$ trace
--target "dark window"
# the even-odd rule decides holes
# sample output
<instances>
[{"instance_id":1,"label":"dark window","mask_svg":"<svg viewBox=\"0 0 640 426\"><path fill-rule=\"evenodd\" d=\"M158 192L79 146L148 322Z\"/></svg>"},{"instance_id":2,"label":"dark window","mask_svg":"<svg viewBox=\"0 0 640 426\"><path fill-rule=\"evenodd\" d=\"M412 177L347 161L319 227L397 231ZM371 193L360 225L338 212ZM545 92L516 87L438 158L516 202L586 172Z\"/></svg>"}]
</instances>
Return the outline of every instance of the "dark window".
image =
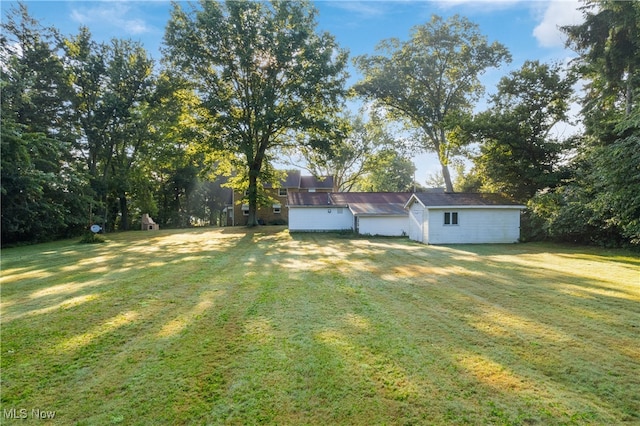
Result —
<instances>
[{"instance_id":1,"label":"dark window","mask_svg":"<svg viewBox=\"0 0 640 426\"><path fill-rule=\"evenodd\" d=\"M444 225L458 225L458 212L444 212Z\"/></svg>"}]
</instances>

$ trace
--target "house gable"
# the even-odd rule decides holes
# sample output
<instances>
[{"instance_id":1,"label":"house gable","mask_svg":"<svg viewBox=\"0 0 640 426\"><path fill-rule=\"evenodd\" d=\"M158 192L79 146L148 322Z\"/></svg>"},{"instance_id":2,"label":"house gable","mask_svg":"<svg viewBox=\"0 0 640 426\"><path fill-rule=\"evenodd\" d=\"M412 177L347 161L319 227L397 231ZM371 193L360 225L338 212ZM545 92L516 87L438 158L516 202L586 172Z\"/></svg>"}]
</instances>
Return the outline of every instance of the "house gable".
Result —
<instances>
[{"instance_id":1,"label":"house gable","mask_svg":"<svg viewBox=\"0 0 640 426\"><path fill-rule=\"evenodd\" d=\"M262 224L285 224L289 222L289 212L287 198L289 194L306 192L313 193L326 193L330 191L333 185L333 177L324 177L302 176L300 170L288 170L284 178L276 185L266 182L263 187L265 195L274 201L269 206L259 206L257 212L258 221ZM246 225L248 214L248 204L238 202L246 196L242 192L237 190L233 192L233 200L229 209L228 220L228 225Z\"/></svg>"}]
</instances>

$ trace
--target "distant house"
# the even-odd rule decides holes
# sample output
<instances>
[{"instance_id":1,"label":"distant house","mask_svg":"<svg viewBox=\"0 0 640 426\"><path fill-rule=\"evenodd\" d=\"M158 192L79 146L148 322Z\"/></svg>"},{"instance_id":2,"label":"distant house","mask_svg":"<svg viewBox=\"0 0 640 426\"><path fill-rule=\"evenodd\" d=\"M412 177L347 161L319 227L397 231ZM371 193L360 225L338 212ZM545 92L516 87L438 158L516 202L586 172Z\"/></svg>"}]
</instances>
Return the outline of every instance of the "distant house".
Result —
<instances>
[{"instance_id":1,"label":"distant house","mask_svg":"<svg viewBox=\"0 0 640 426\"><path fill-rule=\"evenodd\" d=\"M293 192L288 195L289 223L289 230L295 232L315 232L351 230L364 235L399 236L408 234L408 212L404 207L411 195L410 193L311 193Z\"/></svg>"},{"instance_id":2,"label":"distant house","mask_svg":"<svg viewBox=\"0 0 640 426\"><path fill-rule=\"evenodd\" d=\"M289 222L289 210L287 207L287 195L293 193L329 193L333 188L333 177L325 177L303 176L299 170L287 171L286 177L275 186L268 184L264 185L265 194L274 200L270 206L259 206L257 212L258 223L265 224L279 223L286 224ZM232 199L228 209L227 219L227 226L233 226L246 225L248 220L249 205L246 199L246 194L240 191L234 191Z\"/></svg>"},{"instance_id":3,"label":"distant house","mask_svg":"<svg viewBox=\"0 0 640 426\"><path fill-rule=\"evenodd\" d=\"M497 194L459 193L416 193L411 196L405 206L409 214L408 234L410 239L427 244L490 243L509 243L518 242L520 235L520 219L521 211L525 207Z\"/></svg>"}]
</instances>

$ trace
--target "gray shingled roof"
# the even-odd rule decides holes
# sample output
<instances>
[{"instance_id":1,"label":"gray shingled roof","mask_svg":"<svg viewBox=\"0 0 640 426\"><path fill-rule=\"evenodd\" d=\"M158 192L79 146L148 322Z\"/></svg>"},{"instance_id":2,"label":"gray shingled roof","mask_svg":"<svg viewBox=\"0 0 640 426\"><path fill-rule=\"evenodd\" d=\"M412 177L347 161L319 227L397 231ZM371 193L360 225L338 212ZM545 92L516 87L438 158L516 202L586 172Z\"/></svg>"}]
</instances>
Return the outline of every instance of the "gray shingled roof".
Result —
<instances>
[{"instance_id":1,"label":"gray shingled roof","mask_svg":"<svg viewBox=\"0 0 640 426\"><path fill-rule=\"evenodd\" d=\"M446 193L418 193L414 194L418 200L427 207L432 206L515 206L519 206L520 204L506 197L499 194L475 193Z\"/></svg>"},{"instance_id":2,"label":"gray shingled roof","mask_svg":"<svg viewBox=\"0 0 640 426\"><path fill-rule=\"evenodd\" d=\"M300 170L288 170L285 178L279 182L279 186L275 187L284 188L307 189L313 188L320 189L333 189L333 177L327 176L320 177L308 176L302 176ZM264 188L273 188L272 184L268 182L264 184Z\"/></svg>"},{"instance_id":3,"label":"gray shingled roof","mask_svg":"<svg viewBox=\"0 0 640 426\"><path fill-rule=\"evenodd\" d=\"M335 205L331 200L330 193L314 192L289 192L287 197L287 202L289 206L319 206L317 207Z\"/></svg>"},{"instance_id":4,"label":"gray shingled roof","mask_svg":"<svg viewBox=\"0 0 640 426\"><path fill-rule=\"evenodd\" d=\"M363 192L359 193L332 193L332 199L337 203L348 205L353 214L357 216L373 215L390 216L403 216L408 214L404 207L412 193L393 193L389 192L381 193L367 193Z\"/></svg>"},{"instance_id":5,"label":"gray shingled roof","mask_svg":"<svg viewBox=\"0 0 640 426\"><path fill-rule=\"evenodd\" d=\"M355 216L408 216L408 211L404 208L404 204L397 203L393 204L365 203L350 203L348 206L349 208Z\"/></svg>"},{"instance_id":6,"label":"gray shingled roof","mask_svg":"<svg viewBox=\"0 0 640 426\"><path fill-rule=\"evenodd\" d=\"M333 184L334 182L333 177L327 176L320 177L310 176L301 176L300 183L300 188L303 189L315 188L318 189L333 189Z\"/></svg>"},{"instance_id":7,"label":"gray shingled roof","mask_svg":"<svg viewBox=\"0 0 640 426\"><path fill-rule=\"evenodd\" d=\"M408 214L404 207L411 195L410 193L290 193L288 196L288 202L289 206L321 207L328 206L337 206L348 207L354 215L404 216Z\"/></svg>"},{"instance_id":8,"label":"gray shingled roof","mask_svg":"<svg viewBox=\"0 0 640 426\"><path fill-rule=\"evenodd\" d=\"M409 199L412 193L381 192L341 192L337 193L335 192L330 195L335 202L343 204L359 203L372 204L391 204L396 203L405 204Z\"/></svg>"}]
</instances>

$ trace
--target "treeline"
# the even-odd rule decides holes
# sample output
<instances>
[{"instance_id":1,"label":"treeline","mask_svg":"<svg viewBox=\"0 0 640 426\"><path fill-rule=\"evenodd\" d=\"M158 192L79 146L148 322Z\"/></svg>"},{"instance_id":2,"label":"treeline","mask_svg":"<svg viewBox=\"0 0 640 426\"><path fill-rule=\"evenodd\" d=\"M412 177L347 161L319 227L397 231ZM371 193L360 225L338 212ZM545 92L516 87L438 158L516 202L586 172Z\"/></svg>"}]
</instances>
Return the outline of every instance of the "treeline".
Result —
<instances>
[{"instance_id":1,"label":"treeline","mask_svg":"<svg viewBox=\"0 0 640 426\"><path fill-rule=\"evenodd\" d=\"M204 153L189 149L194 139L193 115L197 108L193 93L180 79L161 69L140 44L129 40L114 39L107 43L96 43L87 28L81 28L76 36L63 36L54 28L44 28L29 15L25 4L8 12L2 24L1 54L2 58L2 181L2 244L46 240L76 235L93 223L99 223L106 230L126 230L139 223L140 213L149 213L164 226L186 227L195 219L215 224L225 201L220 183L201 178L206 171Z\"/></svg>"},{"instance_id":2,"label":"treeline","mask_svg":"<svg viewBox=\"0 0 640 426\"><path fill-rule=\"evenodd\" d=\"M109 231L136 228L141 213L148 213L164 227L184 227L197 223L216 224L225 205L225 184L245 189L251 217L262 197L261 184L279 179L273 162L299 162L315 174L333 174L339 189L402 191L414 188L411 155L423 151L436 153L442 166L441 184L450 190L500 192L527 204L522 233L526 240L545 239L616 246L640 244L640 2L597 1L584 3L584 24L563 28L570 46L580 56L569 66L528 61L501 80L484 113L473 114L474 105L484 92L478 77L487 69L511 61L507 48L499 43L489 43L475 24L457 15L447 20L437 17L413 29L409 41L384 40L374 54L353 59L364 78L352 88L346 88L348 55L329 33L317 33L314 7L306 2L205 2L185 12L176 2L166 29L162 60L157 63L139 43L120 39L96 43L86 27L69 37L52 28L43 28L21 4L3 18L0 46L2 65L2 177L2 245L74 236L96 222ZM554 132L555 125L568 120L570 103L580 95L583 134L563 139ZM371 106L366 120L343 113L347 96L357 96ZM474 166L466 172L456 161L466 155ZM457 181L450 179L449 166L457 168ZM579 80L584 86L578 94L573 90Z\"/></svg>"},{"instance_id":3,"label":"treeline","mask_svg":"<svg viewBox=\"0 0 640 426\"><path fill-rule=\"evenodd\" d=\"M528 60L520 68L501 79L486 111L473 115L474 103L484 91L476 76L488 68L510 61L510 54L500 42L488 43L474 24L456 16L446 21L436 16L427 24L414 28L408 42L393 39L382 42L374 55L356 58L356 64L366 77L354 87L356 92L384 110L388 117L403 120L415 133L415 139L422 148L436 153L442 166L442 181L448 190L496 192L502 193L529 206L522 221L522 238L526 240L550 240L615 246L640 245L640 63L640 2L586 1L582 9L585 19L583 24L561 28L567 37L567 45L580 56L569 64L547 64ZM568 121L571 102L577 99L583 105L578 121L584 132L565 139L557 135L556 125ZM458 166L458 182L452 182L447 168L461 156L466 156L474 164L469 172ZM574 88L578 81L584 86L576 93Z\"/></svg>"},{"instance_id":4,"label":"treeline","mask_svg":"<svg viewBox=\"0 0 640 426\"><path fill-rule=\"evenodd\" d=\"M529 240L543 239L613 246L640 246L640 2L608 1L588 1L583 8L585 23L561 28L567 36L567 43L579 56L567 70L560 69L550 74L528 63L519 71L501 81L491 109L476 118L470 128L481 143L480 152L474 159L474 178L481 188L504 192L528 204L522 235ZM582 80L584 87L578 95L582 107L580 121L584 129L583 133L567 140L555 140L550 133L550 125L565 117L567 100L572 94L568 85L562 83L563 74L566 81Z\"/></svg>"}]
</instances>

